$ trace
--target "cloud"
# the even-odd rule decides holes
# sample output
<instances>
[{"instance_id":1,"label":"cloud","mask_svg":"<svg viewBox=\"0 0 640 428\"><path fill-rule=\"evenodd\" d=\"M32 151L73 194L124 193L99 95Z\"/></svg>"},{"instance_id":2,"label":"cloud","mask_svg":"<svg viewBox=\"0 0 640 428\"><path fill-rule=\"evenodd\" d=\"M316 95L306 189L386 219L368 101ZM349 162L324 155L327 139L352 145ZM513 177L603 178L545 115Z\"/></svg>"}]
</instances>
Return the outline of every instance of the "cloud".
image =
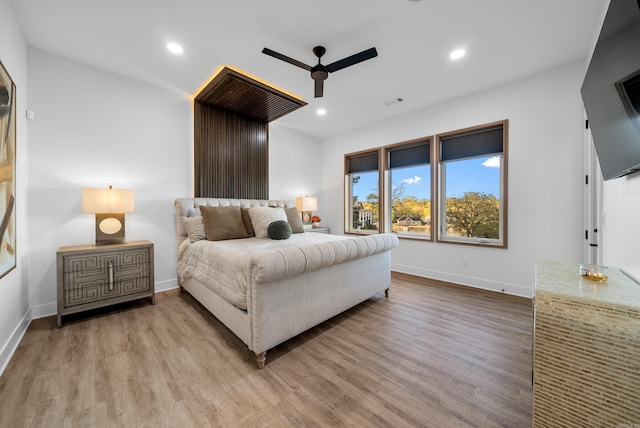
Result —
<instances>
[{"instance_id":1,"label":"cloud","mask_svg":"<svg viewBox=\"0 0 640 428\"><path fill-rule=\"evenodd\" d=\"M402 183L407 184L416 184L422 180L421 177L417 176L416 176L402 180Z\"/></svg>"},{"instance_id":2,"label":"cloud","mask_svg":"<svg viewBox=\"0 0 640 428\"><path fill-rule=\"evenodd\" d=\"M500 166L500 157L498 156L493 156L481 164L484 166L490 168L499 168Z\"/></svg>"}]
</instances>

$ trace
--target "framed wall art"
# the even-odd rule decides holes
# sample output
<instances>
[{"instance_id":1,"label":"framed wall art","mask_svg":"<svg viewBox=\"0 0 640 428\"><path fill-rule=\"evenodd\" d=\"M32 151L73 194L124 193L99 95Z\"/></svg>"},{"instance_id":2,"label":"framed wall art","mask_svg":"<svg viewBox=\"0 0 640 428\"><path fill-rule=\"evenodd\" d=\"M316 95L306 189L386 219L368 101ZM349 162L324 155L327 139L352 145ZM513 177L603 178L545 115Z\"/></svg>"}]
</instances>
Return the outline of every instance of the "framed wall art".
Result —
<instances>
[{"instance_id":1,"label":"framed wall art","mask_svg":"<svg viewBox=\"0 0 640 428\"><path fill-rule=\"evenodd\" d=\"M3 63L0 60L0 279L16 267L16 238L15 215L15 193L16 187L15 179L16 125L16 87Z\"/></svg>"}]
</instances>

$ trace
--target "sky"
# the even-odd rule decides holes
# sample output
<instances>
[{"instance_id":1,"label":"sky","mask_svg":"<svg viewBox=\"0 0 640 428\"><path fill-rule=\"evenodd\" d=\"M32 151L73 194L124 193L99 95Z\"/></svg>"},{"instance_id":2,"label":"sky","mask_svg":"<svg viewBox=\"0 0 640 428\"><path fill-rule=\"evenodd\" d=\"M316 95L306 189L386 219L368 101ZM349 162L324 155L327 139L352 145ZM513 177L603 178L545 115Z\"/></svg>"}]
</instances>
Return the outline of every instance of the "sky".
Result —
<instances>
[{"instance_id":1,"label":"sky","mask_svg":"<svg viewBox=\"0 0 640 428\"><path fill-rule=\"evenodd\" d=\"M499 196L499 165L500 161L498 157L491 156L448 163L446 167L447 174L446 181L447 186L446 191L447 197L456 196L461 197L467 190ZM405 195L413 195L420 199L427 199L429 194L430 178L423 167L409 167L400 169L393 169L392 174L393 184L404 183ZM354 192L359 201L366 201L367 195L377 191L377 173L363 173L359 182L354 188Z\"/></svg>"}]
</instances>

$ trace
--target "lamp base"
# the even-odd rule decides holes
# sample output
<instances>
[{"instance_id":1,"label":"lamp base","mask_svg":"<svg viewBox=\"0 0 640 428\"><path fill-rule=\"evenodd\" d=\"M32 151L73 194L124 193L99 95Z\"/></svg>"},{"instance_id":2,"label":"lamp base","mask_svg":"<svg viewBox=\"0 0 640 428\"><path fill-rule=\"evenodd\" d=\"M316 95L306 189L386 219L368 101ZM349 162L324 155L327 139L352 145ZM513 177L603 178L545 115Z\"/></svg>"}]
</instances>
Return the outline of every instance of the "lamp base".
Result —
<instances>
[{"instance_id":1,"label":"lamp base","mask_svg":"<svg viewBox=\"0 0 640 428\"><path fill-rule=\"evenodd\" d=\"M96 239L95 244L97 246L113 245L118 244L125 244L127 240L123 239L106 239L100 240Z\"/></svg>"},{"instance_id":2,"label":"lamp base","mask_svg":"<svg viewBox=\"0 0 640 428\"><path fill-rule=\"evenodd\" d=\"M125 227L124 214L120 213L101 213L95 215L96 219L96 226L95 230L96 234L96 238L95 242L96 246L120 244L126 243L125 236Z\"/></svg>"}]
</instances>

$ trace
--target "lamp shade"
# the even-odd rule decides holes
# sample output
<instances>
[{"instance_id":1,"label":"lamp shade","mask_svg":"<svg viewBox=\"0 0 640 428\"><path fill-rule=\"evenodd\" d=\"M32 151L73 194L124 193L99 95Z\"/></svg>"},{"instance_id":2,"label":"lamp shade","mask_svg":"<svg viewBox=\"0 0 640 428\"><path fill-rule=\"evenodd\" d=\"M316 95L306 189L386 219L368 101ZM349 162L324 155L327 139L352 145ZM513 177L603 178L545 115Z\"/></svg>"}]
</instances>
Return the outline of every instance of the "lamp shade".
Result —
<instances>
[{"instance_id":1,"label":"lamp shade","mask_svg":"<svg viewBox=\"0 0 640 428\"><path fill-rule=\"evenodd\" d=\"M113 189L110 185L109 188L83 188L82 207L82 213L134 213L134 194L133 190L121 189Z\"/></svg>"},{"instance_id":2,"label":"lamp shade","mask_svg":"<svg viewBox=\"0 0 640 428\"><path fill-rule=\"evenodd\" d=\"M317 198L313 197L303 197L299 198L296 198L296 206L299 212L315 211L318 209Z\"/></svg>"}]
</instances>

